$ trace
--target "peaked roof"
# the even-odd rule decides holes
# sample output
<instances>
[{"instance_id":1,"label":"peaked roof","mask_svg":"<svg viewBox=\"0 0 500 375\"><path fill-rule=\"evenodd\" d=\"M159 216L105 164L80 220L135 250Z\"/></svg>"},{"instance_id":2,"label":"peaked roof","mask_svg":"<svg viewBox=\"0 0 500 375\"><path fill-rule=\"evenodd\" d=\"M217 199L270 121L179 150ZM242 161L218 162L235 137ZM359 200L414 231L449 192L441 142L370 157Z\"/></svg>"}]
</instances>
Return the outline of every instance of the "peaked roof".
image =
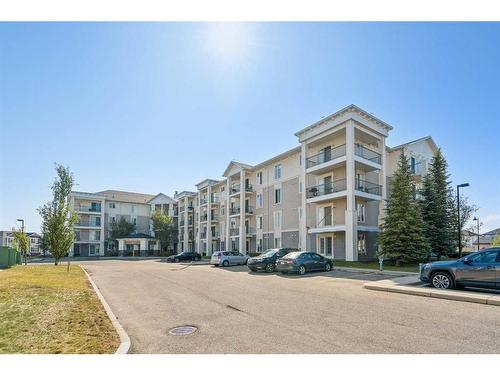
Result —
<instances>
[{"instance_id":1,"label":"peaked roof","mask_svg":"<svg viewBox=\"0 0 500 375\"><path fill-rule=\"evenodd\" d=\"M159 197L164 197L171 201L174 201L174 199L167 195L163 193L158 193L160 194L155 195L153 198L149 199L147 203L149 203L155 199Z\"/></svg>"},{"instance_id":2,"label":"peaked roof","mask_svg":"<svg viewBox=\"0 0 500 375\"><path fill-rule=\"evenodd\" d=\"M426 136L421 138L408 142L392 147L386 147L391 151L395 151L399 149L403 148L407 146L421 142L427 141L431 146L432 149L433 147L433 151L437 151L438 148L436 144L431 136Z\"/></svg>"},{"instance_id":3,"label":"peaked roof","mask_svg":"<svg viewBox=\"0 0 500 375\"><path fill-rule=\"evenodd\" d=\"M234 161L231 161L228 166L225 170L223 174L224 177L227 177L227 175L232 166L236 166L242 169L252 169L253 167L253 166L246 164Z\"/></svg>"},{"instance_id":4,"label":"peaked roof","mask_svg":"<svg viewBox=\"0 0 500 375\"><path fill-rule=\"evenodd\" d=\"M496 228L498 229L495 229L491 231L484 233L484 235L500 235L500 228Z\"/></svg>"},{"instance_id":5,"label":"peaked roof","mask_svg":"<svg viewBox=\"0 0 500 375\"><path fill-rule=\"evenodd\" d=\"M382 125L388 129L386 130L392 130L393 127L376 117L357 106L353 104L351 104L345 107L338 111L330 115L325 117L309 126L295 133L294 136L298 136L338 116L351 111L356 111L369 118L373 121Z\"/></svg>"},{"instance_id":6,"label":"peaked roof","mask_svg":"<svg viewBox=\"0 0 500 375\"><path fill-rule=\"evenodd\" d=\"M116 190L106 190L95 193L96 194L104 195L107 199L124 202L131 203L141 203L146 204L150 200L156 196L149 194L139 193L122 191Z\"/></svg>"}]
</instances>

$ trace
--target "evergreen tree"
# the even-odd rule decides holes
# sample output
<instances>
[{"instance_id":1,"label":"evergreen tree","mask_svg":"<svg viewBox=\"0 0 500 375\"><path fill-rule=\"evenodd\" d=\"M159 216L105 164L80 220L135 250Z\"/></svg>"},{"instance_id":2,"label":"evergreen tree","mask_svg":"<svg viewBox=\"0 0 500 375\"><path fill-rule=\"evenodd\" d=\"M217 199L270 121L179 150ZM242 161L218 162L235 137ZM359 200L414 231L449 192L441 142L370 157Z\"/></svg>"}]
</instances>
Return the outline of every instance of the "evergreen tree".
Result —
<instances>
[{"instance_id":1,"label":"evergreen tree","mask_svg":"<svg viewBox=\"0 0 500 375\"><path fill-rule=\"evenodd\" d=\"M424 221L425 235L429 243L431 251L438 255L438 259L444 255L450 255L455 251L456 241L456 221L455 202L447 168L447 163L439 148L431 161L428 174L424 177L423 187L421 192L422 198L420 205Z\"/></svg>"},{"instance_id":2,"label":"evergreen tree","mask_svg":"<svg viewBox=\"0 0 500 375\"><path fill-rule=\"evenodd\" d=\"M402 151L399 162L398 169L394 175L391 195L387 201L385 212L386 213L379 237L379 244L381 247L377 255L396 260L396 265L400 262L409 263L415 262L425 258L429 250L429 246L424 233L423 222L419 208L414 195L415 189L411 176L408 159Z\"/></svg>"}]
</instances>

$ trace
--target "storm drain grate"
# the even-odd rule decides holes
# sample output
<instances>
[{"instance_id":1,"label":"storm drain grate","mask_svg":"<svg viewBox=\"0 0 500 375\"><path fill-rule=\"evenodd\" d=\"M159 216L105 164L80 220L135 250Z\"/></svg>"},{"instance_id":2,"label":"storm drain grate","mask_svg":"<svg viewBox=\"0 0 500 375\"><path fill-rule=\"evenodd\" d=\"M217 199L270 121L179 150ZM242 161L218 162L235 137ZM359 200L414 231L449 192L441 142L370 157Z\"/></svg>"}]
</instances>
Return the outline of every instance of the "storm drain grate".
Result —
<instances>
[{"instance_id":1,"label":"storm drain grate","mask_svg":"<svg viewBox=\"0 0 500 375\"><path fill-rule=\"evenodd\" d=\"M174 336L181 336L188 335L194 333L197 329L197 327L193 326L177 326L179 327L175 327L169 330L169 334L173 335Z\"/></svg>"}]
</instances>

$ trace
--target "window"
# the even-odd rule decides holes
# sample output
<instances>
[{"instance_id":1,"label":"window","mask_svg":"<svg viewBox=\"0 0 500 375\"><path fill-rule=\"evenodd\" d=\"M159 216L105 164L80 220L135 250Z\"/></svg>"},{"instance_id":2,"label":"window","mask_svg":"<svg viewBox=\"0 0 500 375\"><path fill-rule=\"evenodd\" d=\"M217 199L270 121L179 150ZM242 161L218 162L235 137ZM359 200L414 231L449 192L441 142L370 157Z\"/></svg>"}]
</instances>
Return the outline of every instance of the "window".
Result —
<instances>
[{"instance_id":1,"label":"window","mask_svg":"<svg viewBox=\"0 0 500 375\"><path fill-rule=\"evenodd\" d=\"M497 255L497 251L489 251L481 253L472 255L468 259L472 261L472 263L495 263Z\"/></svg>"},{"instance_id":2,"label":"window","mask_svg":"<svg viewBox=\"0 0 500 375\"><path fill-rule=\"evenodd\" d=\"M134 213L135 213L135 205L131 205L131 212Z\"/></svg>"},{"instance_id":3,"label":"window","mask_svg":"<svg viewBox=\"0 0 500 375\"><path fill-rule=\"evenodd\" d=\"M280 204L281 202L281 190L280 188L276 189L275 187L274 196L275 194L275 199L274 203L276 204Z\"/></svg>"},{"instance_id":4,"label":"window","mask_svg":"<svg viewBox=\"0 0 500 375\"><path fill-rule=\"evenodd\" d=\"M220 214L223 215L224 215L224 210L225 212L224 206L221 206L220 210Z\"/></svg>"},{"instance_id":5,"label":"window","mask_svg":"<svg viewBox=\"0 0 500 375\"><path fill-rule=\"evenodd\" d=\"M367 254L366 249L366 242L365 233L358 233L357 246L358 254L361 255L365 255Z\"/></svg>"},{"instance_id":6,"label":"window","mask_svg":"<svg viewBox=\"0 0 500 375\"><path fill-rule=\"evenodd\" d=\"M303 189L302 187L302 183L300 180L299 185L299 193L302 193Z\"/></svg>"},{"instance_id":7,"label":"window","mask_svg":"<svg viewBox=\"0 0 500 375\"><path fill-rule=\"evenodd\" d=\"M98 230L93 232L92 240L100 240L100 231Z\"/></svg>"},{"instance_id":8,"label":"window","mask_svg":"<svg viewBox=\"0 0 500 375\"><path fill-rule=\"evenodd\" d=\"M261 239L258 240L257 248L257 252L261 252L263 249L263 240Z\"/></svg>"},{"instance_id":9,"label":"window","mask_svg":"<svg viewBox=\"0 0 500 375\"><path fill-rule=\"evenodd\" d=\"M332 208L331 206L327 206L323 208L323 213L324 217L323 224L325 226L331 226L332 224Z\"/></svg>"},{"instance_id":10,"label":"window","mask_svg":"<svg viewBox=\"0 0 500 375\"><path fill-rule=\"evenodd\" d=\"M257 229L263 229L263 217L261 216L257 216L256 219L257 225Z\"/></svg>"},{"instance_id":11,"label":"window","mask_svg":"<svg viewBox=\"0 0 500 375\"><path fill-rule=\"evenodd\" d=\"M274 178L276 179L280 179L281 177L281 166L282 165L278 164L274 166Z\"/></svg>"},{"instance_id":12,"label":"window","mask_svg":"<svg viewBox=\"0 0 500 375\"><path fill-rule=\"evenodd\" d=\"M274 238L274 247L276 248L280 248L281 246L281 238Z\"/></svg>"},{"instance_id":13,"label":"window","mask_svg":"<svg viewBox=\"0 0 500 375\"><path fill-rule=\"evenodd\" d=\"M111 224L115 222L116 221L116 217L114 216L110 216L109 219L109 223Z\"/></svg>"},{"instance_id":14,"label":"window","mask_svg":"<svg viewBox=\"0 0 500 375\"><path fill-rule=\"evenodd\" d=\"M263 208L263 195L262 193L258 193L256 197L256 202L257 208Z\"/></svg>"},{"instance_id":15,"label":"window","mask_svg":"<svg viewBox=\"0 0 500 375\"><path fill-rule=\"evenodd\" d=\"M260 172L257 172L256 178L257 180L257 184L262 185L263 181L263 174L260 170Z\"/></svg>"},{"instance_id":16,"label":"window","mask_svg":"<svg viewBox=\"0 0 500 375\"><path fill-rule=\"evenodd\" d=\"M415 173L416 171L416 159L414 157L410 157L410 169L411 173Z\"/></svg>"},{"instance_id":17,"label":"window","mask_svg":"<svg viewBox=\"0 0 500 375\"><path fill-rule=\"evenodd\" d=\"M138 218L134 217L132 219L131 217L131 222L132 224L137 225L137 219Z\"/></svg>"},{"instance_id":18,"label":"window","mask_svg":"<svg viewBox=\"0 0 500 375\"><path fill-rule=\"evenodd\" d=\"M299 155L299 164L301 167L302 163L302 155Z\"/></svg>"},{"instance_id":19,"label":"window","mask_svg":"<svg viewBox=\"0 0 500 375\"><path fill-rule=\"evenodd\" d=\"M110 202L109 204L109 208L112 209L116 208L115 202Z\"/></svg>"},{"instance_id":20,"label":"window","mask_svg":"<svg viewBox=\"0 0 500 375\"><path fill-rule=\"evenodd\" d=\"M357 206L357 221L363 223L365 222L365 205L362 203L358 203Z\"/></svg>"},{"instance_id":21,"label":"window","mask_svg":"<svg viewBox=\"0 0 500 375\"><path fill-rule=\"evenodd\" d=\"M282 222L282 218L281 211L276 211L278 212L274 212L274 227L277 228L281 228Z\"/></svg>"}]
</instances>

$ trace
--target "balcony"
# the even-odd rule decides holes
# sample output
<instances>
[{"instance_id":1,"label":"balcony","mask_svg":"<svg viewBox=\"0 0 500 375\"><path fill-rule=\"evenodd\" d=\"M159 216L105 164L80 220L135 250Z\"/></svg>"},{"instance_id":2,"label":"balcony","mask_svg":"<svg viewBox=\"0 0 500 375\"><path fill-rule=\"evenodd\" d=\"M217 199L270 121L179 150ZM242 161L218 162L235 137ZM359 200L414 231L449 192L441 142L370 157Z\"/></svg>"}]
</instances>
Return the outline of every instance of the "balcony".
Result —
<instances>
[{"instance_id":1,"label":"balcony","mask_svg":"<svg viewBox=\"0 0 500 375\"><path fill-rule=\"evenodd\" d=\"M182 213L185 211L185 207L184 206L180 206L182 207L179 207L179 212Z\"/></svg>"},{"instance_id":2,"label":"balcony","mask_svg":"<svg viewBox=\"0 0 500 375\"><path fill-rule=\"evenodd\" d=\"M200 198L200 205L204 205L208 203L208 200L205 198Z\"/></svg>"},{"instance_id":3,"label":"balcony","mask_svg":"<svg viewBox=\"0 0 500 375\"><path fill-rule=\"evenodd\" d=\"M249 206L245 206L245 214L253 214L254 212L254 211L253 207L248 205Z\"/></svg>"},{"instance_id":4,"label":"balcony","mask_svg":"<svg viewBox=\"0 0 500 375\"><path fill-rule=\"evenodd\" d=\"M206 222L208 220L208 216L205 212L205 214L201 214L200 217L200 222Z\"/></svg>"},{"instance_id":5,"label":"balcony","mask_svg":"<svg viewBox=\"0 0 500 375\"><path fill-rule=\"evenodd\" d=\"M235 186L231 186L229 191L230 195L232 195L240 193L241 189L239 185L233 185Z\"/></svg>"},{"instance_id":6,"label":"balcony","mask_svg":"<svg viewBox=\"0 0 500 375\"><path fill-rule=\"evenodd\" d=\"M218 221L218 215L212 214L214 215L210 215L210 220L213 221Z\"/></svg>"},{"instance_id":7,"label":"balcony","mask_svg":"<svg viewBox=\"0 0 500 375\"><path fill-rule=\"evenodd\" d=\"M100 213L101 211L101 207L100 205L96 206L84 206L80 205L77 209L77 211L82 212L93 212Z\"/></svg>"},{"instance_id":8,"label":"balcony","mask_svg":"<svg viewBox=\"0 0 500 375\"><path fill-rule=\"evenodd\" d=\"M218 232L212 232L212 235L211 236L213 240L219 239L220 237Z\"/></svg>"},{"instance_id":9,"label":"balcony","mask_svg":"<svg viewBox=\"0 0 500 375\"><path fill-rule=\"evenodd\" d=\"M179 226L184 226L185 222L186 221L183 220L179 221Z\"/></svg>"},{"instance_id":10,"label":"balcony","mask_svg":"<svg viewBox=\"0 0 500 375\"><path fill-rule=\"evenodd\" d=\"M214 205L219 204L220 202L220 201L219 197L215 196L213 196L210 201L211 204Z\"/></svg>"},{"instance_id":11,"label":"balcony","mask_svg":"<svg viewBox=\"0 0 500 375\"><path fill-rule=\"evenodd\" d=\"M330 150L324 150L317 154L310 157L306 159L306 168L310 168L330 161L340 157L346 156L346 145L344 144L339 146L335 147Z\"/></svg>"},{"instance_id":12,"label":"balcony","mask_svg":"<svg viewBox=\"0 0 500 375\"><path fill-rule=\"evenodd\" d=\"M99 227L101 226L101 222L89 221L79 220L75 225L75 226L92 227Z\"/></svg>"},{"instance_id":13,"label":"balcony","mask_svg":"<svg viewBox=\"0 0 500 375\"><path fill-rule=\"evenodd\" d=\"M207 237L207 232L203 232L201 233L200 234L200 238L202 239L206 239Z\"/></svg>"},{"instance_id":14,"label":"balcony","mask_svg":"<svg viewBox=\"0 0 500 375\"><path fill-rule=\"evenodd\" d=\"M251 236L255 234L256 232L255 228L250 227L246 227L246 236Z\"/></svg>"},{"instance_id":15,"label":"balcony","mask_svg":"<svg viewBox=\"0 0 500 375\"><path fill-rule=\"evenodd\" d=\"M346 179L340 179L342 180L337 180L330 183L314 186L307 188L306 195L307 198L312 198L329 194L340 192L346 190Z\"/></svg>"},{"instance_id":16,"label":"balcony","mask_svg":"<svg viewBox=\"0 0 500 375\"><path fill-rule=\"evenodd\" d=\"M231 215L229 216L236 215L240 214L240 207L236 206L234 206L229 208L229 215Z\"/></svg>"},{"instance_id":17,"label":"balcony","mask_svg":"<svg viewBox=\"0 0 500 375\"><path fill-rule=\"evenodd\" d=\"M239 228L230 228L229 232L230 236L239 236Z\"/></svg>"},{"instance_id":18,"label":"balcony","mask_svg":"<svg viewBox=\"0 0 500 375\"><path fill-rule=\"evenodd\" d=\"M382 186L368 181L362 180L356 180L355 185L355 189L362 192L375 195L381 196L382 194Z\"/></svg>"},{"instance_id":19,"label":"balcony","mask_svg":"<svg viewBox=\"0 0 500 375\"><path fill-rule=\"evenodd\" d=\"M253 191L253 186L251 184L247 184L245 187L245 192L252 193Z\"/></svg>"},{"instance_id":20,"label":"balcony","mask_svg":"<svg viewBox=\"0 0 500 375\"><path fill-rule=\"evenodd\" d=\"M362 158L370 161L377 164L381 164L381 154L378 153L359 144L355 144L355 155L356 155Z\"/></svg>"}]
</instances>

